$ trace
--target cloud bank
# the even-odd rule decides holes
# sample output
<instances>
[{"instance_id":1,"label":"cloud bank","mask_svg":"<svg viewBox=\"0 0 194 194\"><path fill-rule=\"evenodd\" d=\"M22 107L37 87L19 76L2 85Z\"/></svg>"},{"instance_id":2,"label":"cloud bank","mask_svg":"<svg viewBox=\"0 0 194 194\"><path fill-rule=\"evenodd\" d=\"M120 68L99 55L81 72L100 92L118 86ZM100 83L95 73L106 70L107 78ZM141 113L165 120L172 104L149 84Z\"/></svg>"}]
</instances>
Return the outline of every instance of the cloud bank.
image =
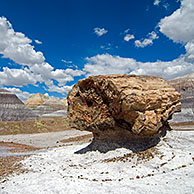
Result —
<instances>
[{"instance_id":1,"label":"cloud bank","mask_svg":"<svg viewBox=\"0 0 194 194\"><path fill-rule=\"evenodd\" d=\"M80 70L66 69L67 70L61 69L56 69L45 61L45 58L42 52L35 50L34 46L31 45L32 41L21 32L15 32L10 22L4 17L0 17L0 53L3 58L8 58L21 66L21 68L17 69L9 68L4 66L2 71L0 71L0 86L14 86L21 87L30 84L38 86L39 83L45 83L46 87L44 88L49 91L55 91L60 93L65 94L69 87L70 86L66 86L67 82L73 81L75 76L80 76L84 74L84 72ZM36 41L36 43L40 44L40 41Z\"/></svg>"},{"instance_id":2,"label":"cloud bank","mask_svg":"<svg viewBox=\"0 0 194 194\"><path fill-rule=\"evenodd\" d=\"M185 61L185 56L183 56L179 58L172 61L166 62L160 61L143 63L139 62L132 58L124 58L117 56L113 56L109 54L104 54L100 55L97 55L86 59L89 61L85 64L84 71L88 72L87 73L87 76L94 75L98 75L103 74L101 75L110 74L123 74L152 75L162 77L167 80L167 79L171 79L180 76L184 75L193 71L193 64Z\"/></svg>"},{"instance_id":3,"label":"cloud bank","mask_svg":"<svg viewBox=\"0 0 194 194\"><path fill-rule=\"evenodd\" d=\"M4 17L0 17L0 54L5 58L9 58L21 66L17 69L4 67L0 71L0 86L13 86L20 87L31 84L37 86L41 83L45 83L45 90L52 92L56 92L65 94L72 88L66 83L74 81L74 77L83 75L87 76L91 75L108 74L141 74L159 76L165 79L173 79L173 78L194 72L194 27L193 23L194 19L194 0L183 0L181 3L181 7L175 11L169 16L163 18L158 22L159 31L176 43L181 43L185 48L185 53L181 55L177 58L171 61L167 61L143 62L138 61L132 58L125 58L118 56L114 56L107 53L86 58L86 62L82 70L77 70L69 68L65 69L56 69L47 62L42 52L34 50L36 49L32 45L32 40L27 37L21 32L15 32L10 22ZM159 38L155 31L150 32L145 39L137 40L135 42L136 47L144 48L145 47L153 44L153 41ZM18 94L23 99L30 95L29 93L21 92L21 90L17 88L12 88L13 92ZM94 31L99 37L109 32L103 28L95 28ZM135 38L134 35L129 34L129 29L127 29L125 33L125 42ZM64 63L70 64L73 62L69 61L63 60ZM156 6L159 1L156 1Z\"/></svg>"},{"instance_id":4,"label":"cloud bank","mask_svg":"<svg viewBox=\"0 0 194 194\"><path fill-rule=\"evenodd\" d=\"M158 76L168 80L180 76L194 72L194 27L193 23L194 19L194 0L183 0L181 3L181 7L169 16L162 19L158 24L159 29L161 33L165 34L168 38L174 40L172 41L182 43L185 47L185 52L186 53L171 61L166 62L162 61L150 62L143 63L136 60L132 58L124 58L117 56L113 56L109 54L98 55L88 58L86 58L87 62L83 70L87 72L87 75L112 74L118 73L135 74L139 75L141 74ZM153 40L158 39L158 35L153 31L147 35L149 37L142 40L136 40L135 43L136 47L144 47L153 44ZM156 6L161 1L155 1Z\"/></svg>"},{"instance_id":5,"label":"cloud bank","mask_svg":"<svg viewBox=\"0 0 194 194\"><path fill-rule=\"evenodd\" d=\"M161 32L171 39L175 42L187 43L188 42L192 40L194 40L194 1L192 0L184 0L182 1L181 2L181 7L174 12L173 14L162 19L159 24L160 32Z\"/></svg>"}]
</instances>

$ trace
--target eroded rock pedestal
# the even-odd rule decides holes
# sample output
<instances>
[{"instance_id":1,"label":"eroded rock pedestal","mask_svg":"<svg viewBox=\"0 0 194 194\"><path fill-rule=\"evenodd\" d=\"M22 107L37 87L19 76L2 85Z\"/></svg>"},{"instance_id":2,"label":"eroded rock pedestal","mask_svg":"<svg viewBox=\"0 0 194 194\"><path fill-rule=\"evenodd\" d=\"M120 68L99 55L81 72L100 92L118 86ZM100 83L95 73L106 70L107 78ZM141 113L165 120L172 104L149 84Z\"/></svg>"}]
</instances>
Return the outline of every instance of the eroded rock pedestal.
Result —
<instances>
[{"instance_id":1,"label":"eroded rock pedestal","mask_svg":"<svg viewBox=\"0 0 194 194\"><path fill-rule=\"evenodd\" d=\"M157 136L166 131L168 127L168 121L174 112L180 111L181 107L180 100L180 94L171 86L167 84L167 82L162 79L157 77L147 76L123 75L109 75L105 76L94 76L78 81L71 90L68 95L68 116L72 122L72 126L80 130L92 131L95 140L117 140L123 142L149 137Z\"/></svg>"}]
</instances>

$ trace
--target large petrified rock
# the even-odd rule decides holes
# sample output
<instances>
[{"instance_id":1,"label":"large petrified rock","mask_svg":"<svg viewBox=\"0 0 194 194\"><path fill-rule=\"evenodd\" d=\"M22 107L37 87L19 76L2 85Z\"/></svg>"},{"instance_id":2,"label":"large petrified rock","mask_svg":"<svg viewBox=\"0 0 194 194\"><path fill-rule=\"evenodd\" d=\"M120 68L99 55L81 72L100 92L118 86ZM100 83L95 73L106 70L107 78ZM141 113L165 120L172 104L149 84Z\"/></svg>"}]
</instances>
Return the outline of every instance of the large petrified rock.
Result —
<instances>
[{"instance_id":1,"label":"large petrified rock","mask_svg":"<svg viewBox=\"0 0 194 194\"><path fill-rule=\"evenodd\" d=\"M168 125L167 120L170 119L173 113L180 110L180 94L171 86L167 84L167 82L162 79L157 77L147 76L123 75L109 75L105 76L94 76L78 81L69 93L67 98L68 100L68 117L72 122L72 126L80 130L85 130L93 132L94 139L105 139L109 138L121 140L132 138L146 137L160 134Z\"/></svg>"}]
</instances>

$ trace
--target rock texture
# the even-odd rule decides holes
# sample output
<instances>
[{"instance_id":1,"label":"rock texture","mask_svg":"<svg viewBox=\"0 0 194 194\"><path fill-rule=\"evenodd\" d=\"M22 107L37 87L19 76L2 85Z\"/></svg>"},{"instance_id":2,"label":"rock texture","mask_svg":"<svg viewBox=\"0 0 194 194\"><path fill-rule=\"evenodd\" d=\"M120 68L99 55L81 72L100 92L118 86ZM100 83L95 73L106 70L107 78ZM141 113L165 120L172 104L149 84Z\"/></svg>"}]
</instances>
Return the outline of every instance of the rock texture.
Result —
<instances>
[{"instance_id":1,"label":"rock texture","mask_svg":"<svg viewBox=\"0 0 194 194\"><path fill-rule=\"evenodd\" d=\"M181 95L181 103L182 109L180 113L176 113L173 118L172 121L173 122L181 122L194 121L194 73L192 73L181 77L179 77L172 80L169 80L168 83L174 87Z\"/></svg>"},{"instance_id":2,"label":"rock texture","mask_svg":"<svg viewBox=\"0 0 194 194\"><path fill-rule=\"evenodd\" d=\"M21 100L14 94L9 91L4 89L0 89L0 121L16 121L33 120L37 118L37 117L29 108L25 106Z\"/></svg>"},{"instance_id":3,"label":"rock texture","mask_svg":"<svg viewBox=\"0 0 194 194\"><path fill-rule=\"evenodd\" d=\"M180 111L181 107L180 100L180 94L171 86L167 84L167 82L162 79L157 77L147 76L123 75L109 75L105 76L94 76L78 81L69 93L67 98L68 100L68 116L72 123L73 127L82 130L92 131L95 139L103 139L109 138L122 140L126 138L127 139L131 137L134 138L157 136L167 128L168 124L167 120L170 119L174 112Z\"/></svg>"}]
</instances>

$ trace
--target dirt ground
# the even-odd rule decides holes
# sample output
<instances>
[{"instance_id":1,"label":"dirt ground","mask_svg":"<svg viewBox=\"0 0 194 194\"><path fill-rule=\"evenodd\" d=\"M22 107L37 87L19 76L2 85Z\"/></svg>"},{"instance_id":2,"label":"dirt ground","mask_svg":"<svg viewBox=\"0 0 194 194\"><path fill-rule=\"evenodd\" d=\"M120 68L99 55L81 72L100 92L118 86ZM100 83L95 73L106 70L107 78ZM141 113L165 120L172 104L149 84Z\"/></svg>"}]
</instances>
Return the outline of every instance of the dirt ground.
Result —
<instances>
[{"instance_id":1,"label":"dirt ground","mask_svg":"<svg viewBox=\"0 0 194 194\"><path fill-rule=\"evenodd\" d=\"M0 142L0 147L4 147L10 149L9 151L15 153L24 153L24 155L13 156L9 157L0 157L0 182L6 181L8 177L8 175L15 173L27 173L26 170L22 169L22 165L21 162L25 157L29 157L31 155L25 155L25 153L33 152L34 151L41 150L41 148L39 148L27 145L17 143L9 142ZM80 135L75 137L65 138L67 139L60 140L60 142L66 144L70 144L82 142L89 142L91 141L93 137L92 134L83 134L85 135Z\"/></svg>"},{"instance_id":2,"label":"dirt ground","mask_svg":"<svg viewBox=\"0 0 194 194\"><path fill-rule=\"evenodd\" d=\"M30 134L56 132L70 130L70 127L67 119L58 117L55 118L44 118L37 120L33 121L13 122L0 122L0 136L3 135ZM26 171L21 168L22 166L21 162L25 157L29 157L29 155L25 155L6 157L0 157L0 182L6 181L6 177L7 178L9 174L16 173L23 173ZM42 149L37 147L36 147L19 143L14 143L10 141L11 142L0 142L0 147L4 147L8 148L10 152L19 153L23 153L35 151ZM76 134L78 135L73 134L72 136L64 138L65 139L60 140L61 143L66 144L78 142L88 142L92 140L92 134ZM175 130L184 130L182 131L190 130L194 130L194 122L185 122L183 123L171 123L171 127Z\"/></svg>"},{"instance_id":3,"label":"dirt ground","mask_svg":"<svg viewBox=\"0 0 194 194\"><path fill-rule=\"evenodd\" d=\"M70 128L69 123L67 118L59 117L54 117L50 118L41 118L36 120L30 121L14 121L4 122L0 121L0 135L6 135L25 134L40 133L49 132L62 131L66 130Z\"/></svg>"},{"instance_id":4,"label":"dirt ground","mask_svg":"<svg viewBox=\"0 0 194 194\"><path fill-rule=\"evenodd\" d=\"M175 123L171 123L170 125L173 130L182 131L193 131L194 129L194 121L189 121L191 122L187 122Z\"/></svg>"},{"instance_id":5,"label":"dirt ground","mask_svg":"<svg viewBox=\"0 0 194 194\"><path fill-rule=\"evenodd\" d=\"M0 182L3 181L5 181L7 176L15 172L16 173L22 173L27 172L21 168L22 166L23 165L19 162L22 161L25 157L29 157L26 155L17 155L19 156L4 157L0 157ZM12 152L22 153L23 152L30 152L35 151L40 149L31 146L20 144L8 142L0 142L0 146L3 147L9 148L9 151Z\"/></svg>"},{"instance_id":6,"label":"dirt ground","mask_svg":"<svg viewBox=\"0 0 194 194\"><path fill-rule=\"evenodd\" d=\"M25 155L25 153L32 153L39 150L43 149L40 145L40 147L30 145L27 140L28 138L30 143L34 144L38 142L41 137L43 142L48 141L48 145L50 144L49 148L63 145L81 141L82 142L91 141L93 135L84 133L80 132L82 131L77 131L73 129L71 130L67 118L57 117L55 118L42 118L37 120L31 121L4 122L0 122L0 138L5 136L9 136L9 140L5 141L0 140L0 148L8 149L8 152L13 153L13 156L1 157L0 155L0 182L6 181L9 175L13 173L26 173L26 171L22 169L22 165L21 162L25 157L29 157L31 155ZM22 142L22 139L17 139L18 135L24 137L25 141ZM18 156L17 153L21 153ZM50 143L49 141L54 141ZM18 141L19 143L15 143ZM38 138L39 135L39 140Z\"/></svg>"},{"instance_id":7,"label":"dirt ground","mask_svg":"<svg viewBox=\"0 0 194 194\"><path fill-rule=\"evenodd\" d=\"M70 128L68 122L66 118L58 117L54 118L41 118L37 120L29 121L22 121L4 122L0 121L0 135L8 135L25 134L29 134L42 133L49 132L62 131L66 130ZM21 168L22 164L21 166L20 160L21 162L25 157L29 157L24 155L23 156L19 155L18 156L4 157L0 157L0 181L2 181L6 176L15 172L16 172L20 173L24 171ZM27 145L17 143L9 142L0 142L0 147L4 147L9 149L9 152L15 152L19 153L24 152L31 152L39 149L39 148Z\"/></svg>"}]
</instances>

